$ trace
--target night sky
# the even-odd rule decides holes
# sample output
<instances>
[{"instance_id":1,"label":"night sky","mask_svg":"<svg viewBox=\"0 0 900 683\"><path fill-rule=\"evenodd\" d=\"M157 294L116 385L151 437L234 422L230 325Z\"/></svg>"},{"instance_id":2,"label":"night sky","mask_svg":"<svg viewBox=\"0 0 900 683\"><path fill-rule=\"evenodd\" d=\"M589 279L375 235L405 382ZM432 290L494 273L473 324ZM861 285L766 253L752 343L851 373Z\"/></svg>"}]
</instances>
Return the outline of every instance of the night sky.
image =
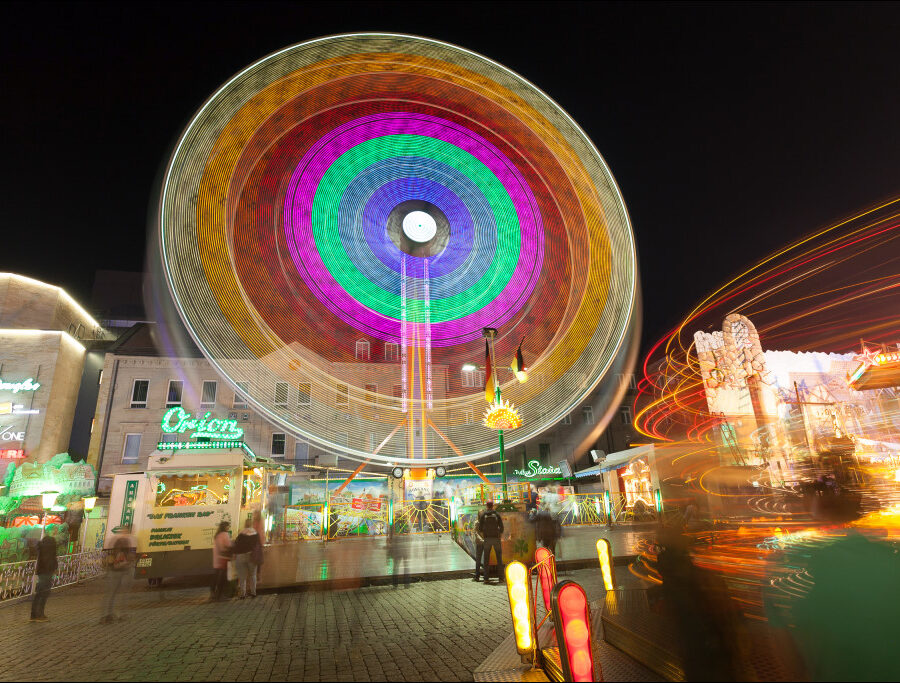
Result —
<instances>
[{"instance_id":1,"label":"night sky","mask_svg":"<svg viewBox=\"0 0 900 683\"><path fill-rule=\"evenodd\" d=\"M584 128L608 163L624 194L638 242L645 311L645 347L712 289L775 248L900 191L900 5L719 6L487 3L257 3L4 5L2 50L2 190L3 270L30 275L62 286L87 303L96 269L142 270L145 254L148 205L156 200L155 182L171 146L196 109L227 77L276 49L322 35L353 31L395 31L437 38L477 51L515 70L550 95Z\"/></svg>"}]
</instances>

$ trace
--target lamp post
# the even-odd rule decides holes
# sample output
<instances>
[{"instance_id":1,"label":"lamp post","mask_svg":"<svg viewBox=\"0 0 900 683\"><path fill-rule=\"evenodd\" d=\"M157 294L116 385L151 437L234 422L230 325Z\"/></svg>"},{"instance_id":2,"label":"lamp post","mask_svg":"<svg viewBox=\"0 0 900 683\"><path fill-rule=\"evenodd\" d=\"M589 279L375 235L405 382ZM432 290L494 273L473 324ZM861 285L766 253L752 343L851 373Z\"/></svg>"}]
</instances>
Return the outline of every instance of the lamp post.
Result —
<instances>
[{"instance_id":1,"label":"lamp post","mask_svg":"<svg viewBox=\"0 0 900 683\"><path fill-rule=\"evenodd\" d=\"M41 494L42 500L42 507L43 509L41 521L41 540L43 539L45 531L47 512L55 505L59 492L57 491L46 491Z\"/></svg>"},{"instance_id":2,"label":"lamp post","mask_svg":"<svg viewBox=\"0 0 900 683\"><path fill-rule=\"evenodd\" d=\"M82 533L81 548L81 552L85 551L87 527L88 513L94 509L97 499L96 495L83 498L84 516L82 522L84 529Z\"/></svg>"},{"instance_id":3,"label":"lamp post","mask_svg":"<svg viewBox=\"0 0 900 683\"><path fill-rule=\"evenodd\" d=\"M487 347L487 361L490 371L490 376L485 379L493 387L494 400L493 404L497 410L504 410L500 385L496 380L496 361L494 351L494 341L498 333L497 329L485 327L483 333ZM505 459L503 428L499 424L493 428L497 428L498 434L502 486L503 502L509 501ZM515 368L509 368L521 384L527 380L520 344L515 360ZM510 429L521 425L521 420L512 406L506 406L507 413L512 412L516 421L509 423ZM463 370L471 370L477 367L471 364L464 364Z\"/></svg>"}]
</instances>

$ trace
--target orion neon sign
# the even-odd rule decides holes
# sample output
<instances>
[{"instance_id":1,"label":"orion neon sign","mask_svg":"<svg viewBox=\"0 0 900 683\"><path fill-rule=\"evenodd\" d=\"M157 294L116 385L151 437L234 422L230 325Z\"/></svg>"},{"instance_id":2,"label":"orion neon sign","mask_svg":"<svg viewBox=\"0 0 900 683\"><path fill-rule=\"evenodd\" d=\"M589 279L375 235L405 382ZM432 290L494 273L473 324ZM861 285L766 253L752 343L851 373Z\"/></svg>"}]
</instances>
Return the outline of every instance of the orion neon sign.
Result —
<instances>
[{"instance_id":1,"label":"orion neon sign","mask_svg":"<svg viewBox=\"0 0 900 683\"><path fill-rule=\"evenodd\" d=\"M16 382L10 382L0 379L0 391L9 391L15 394L21 391L36 391L42 386L39 382L34 382L33 378L28 378L24 380Z\"/></svg>"},{"instance_id":2,"label":"orion neon sign","mask_svg":"<svg viewBox=\"0 0 900 683\"><path fill-rule=\"evenodd\" d=\"M211 413L207 411L201 419L194 418L180 407L173 407L166 412L162 419L161 426L162 431L166 433L180 433L191 432L191 438L241 439L245 431L239 427L236 420L211 418Z\"/></svg>"},{"instance_id":3,"label":"orion neon sign","mask_svg":"<svg viewBox=\"0 0 900 683\"><path fill-rule=\"evenodd\" d=\"M523 470L517 469L514 471L515 475L528 478L532 478L537 476L550 475L562 475L560 467L543 467L538 460L533 460L528 462L528 469Z\"/></svg>"}]
</instances>

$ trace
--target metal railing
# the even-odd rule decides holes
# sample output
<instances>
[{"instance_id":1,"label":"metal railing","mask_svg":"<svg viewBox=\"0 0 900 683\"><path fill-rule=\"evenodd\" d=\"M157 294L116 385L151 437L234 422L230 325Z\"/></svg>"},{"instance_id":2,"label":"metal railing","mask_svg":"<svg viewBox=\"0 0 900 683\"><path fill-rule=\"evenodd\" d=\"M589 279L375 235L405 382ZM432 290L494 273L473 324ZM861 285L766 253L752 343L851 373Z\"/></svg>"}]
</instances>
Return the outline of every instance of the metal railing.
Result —
<instances>
[{"instance_id":1,"label":"metal railing","mask_svg":"<svg viewBox=\"0 0 900 683\"><path fill-rule=\"evenodd\" d=\"M58 567L51 586L54 589L73 584L102 575L106 572L105 552L101 550L92 550L86 552L59 556ZM0 565L0 604L30 595L33 588L36 559Z\"/></svg>"}]
</instances>

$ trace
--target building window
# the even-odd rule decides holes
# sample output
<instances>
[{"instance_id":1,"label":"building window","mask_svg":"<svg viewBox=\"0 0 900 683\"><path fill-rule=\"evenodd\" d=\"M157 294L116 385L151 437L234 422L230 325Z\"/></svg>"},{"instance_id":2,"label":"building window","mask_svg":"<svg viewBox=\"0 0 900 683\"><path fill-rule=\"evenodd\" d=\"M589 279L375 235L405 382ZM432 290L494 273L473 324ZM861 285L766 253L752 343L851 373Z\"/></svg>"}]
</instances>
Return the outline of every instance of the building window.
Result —
<instances>
[{"instance_id":1,"label":"building window","mask_svg":"<svg viewBox=\"0 0 900 683\"><path fill-rule=\"evenodd\" d=\"M564 425L571 425L572 423L571 418L571 414L568 414L563 417L561 424Z\"/></svg>"},{"instance_id":2,"label":"building window","mask_svg":"<svg viewBox=\"0 0 900 683\"><path fill-rule=\"evenodd\" d=\"M355 356L357 360L364 361L370 361L370 341L362 339L356 341L355 350Z\"/></svg>"},{"instance_id":3,"label":"building window","mask_svg":"<svg viewBox=\"0 0 900 683\"><path fill-rule=\"evenodd\" d=\"M271 455L274 456L283 457L285 453L285 449L286 437L284 433L272 433L271 450Z\"/></svg>"},{"instance_id":4,"label":"building window","mask_svg":"<svg viewBox=\"0 0 900 683\"><path fill-rule=\"evenodd\" d=\"M131 408L147 408L147 399L149 387L149 380L138 379L134 380L130 405Z\"/></svg>"},{"instance_id":5,"label":"building window","mask_svg":"<svg viewBox=\"0 0 900 683\"><path fill-rule=\"evenodd\" d=\"M594 418L592 406L583 406L582 408L583 418L584 424L594 424Z\"/></svg>"},{"instance_id":6,"label":"building window","mask_svg":"<svg viewBox=\"0 0 900 683\"><path fill-rule=\"evenodd\" d=\"M349 408L349 387L345 384L339 384L337 387L336 408L341 409L345 409Z\"/></svg>"},{"instance_id":7,"label":"building window","mask_svg":"<svg viewBox=\"0 0 900 683\"><path fill-rule=\"evenodd\" d=\"M629 425L632 421L632 417L631 408L628 406L621 406L619 412L622 424Z\"/></svg>"},{"instance_id":8,"label":"building window","mask_svg":"<svg viewBox=\"0 0 900 683\"><path fill-rule=\"evenodd\" d=\"M201 403L200 408L213 408L215 405L217 393L217 381L204 381L202 387Z\"/></svg>"},{"instance_id":9,"label":"building window","mask_svg":"<svg viewBox=\"0 0 900 683\"><path fill-rule=\"evenodd\" d=\"M300 383L298 386L298 407L309 407L311 404L311 385L308 383Z\"/></svg>"},{"instance_id":10,"label":"building window","mask_svg":"<svg viewBox=\"0 0 900 683\"><path fill-rule=\"evenodd\" d=\"M484 386L485 382L485 370L463 370L461 373L463 387L475 388Z\"/></svg>"},{"instance_id":11,"label":"building window","mask_svg":"<svg viewBox=\"0 0 900 683\"><path fill-rule=\"evenodd\" d=\"M247 382L237 382L238 391L234 395L233 405L232 407L236 409L248 407L247 398L246 398L249 391L249 386Z\"/></svg>"},{"instance_id":12,"label":"building window","mask_svg":"<svg viewBox=\"0 0 900 683\"><path fill-rule=\"evenodd\" d=\"M294 460L308 463L309 459L309 444L305 441L299 440L295 442L294 455Z\"/></svg>"},{"instance_id":13,"label":"building window","mask_svg":"<svg viewBox=\"0 0 900 683\"><path fill-rule=\"evenodd\" d=\"M183 381L179 380L170 380L168 386L166 405L166 408L176 407L182 405Z\"/></svg>"},{"instance_id":14,"label":"building window","mask_svg":"<svg viewBox=\"0 0 900 683\"><path fill-rule=\"evenodd\" d=\"M173 433L168 433L164 432L161 433L160 442L170 443L177 442L177 434Z\"/></svg>"},{"instance_id":15,"label":"building window","mask_svg":"<svg viewBox=\"0 0 900 683\"><path fill-rule=\"evenodd\" d=\"M465 425L469 425L473 424L474 420L474 413L472 409L463 409L463 422Z\"/></svg>"},{"instance_id":16,"label":"building window","mask_svg":"<svg viewBox=\"0 0 900 683\"><path fill-rule=\"evenodd\" d=\"M142 434L129 434L131 433L125 435L125 440L124 444L122 462L126 464L132 464L137 463L140 450L141 438Z\"/></svg>"},{"instance_id":17,"label":"building window","mask_svg":"<svg viewBox=\"0 0 900 683\"><path fill-rule=\"evenodd\" d=\"M550 462L550 443L539 443L539 456L541 464L546 465Z\"/></svg>"},{"instance_id":18,"label":"building window","mask_svg":"<svg viewBox=\"0 0 900 683\"><path fill-rule=\"evenodd\" d=\"M395 361L399 360L399 346L397 343L387 342L384 345L384 359L387 361Z\"/></svg>"},{"instance_id":19,"label":"building window","mask_svg":"<svg viewBox=\"0 0 900 683\"><path fill-rule=\"evenodd\" d=\"M288 403L288 382L275 382L274 405L278 407L287 407Z\"/></svg>"},{"instance_id":20,"label":"building window","mask_svg":"<svg viewBox=\"0 0 900 683\"><path fill-rule=\"evenodd\" d=\"M365 384L365 398L366 402L371 403L377 403L377 393L378 389L376 384Z\"/></svg>"}]
</instances>

